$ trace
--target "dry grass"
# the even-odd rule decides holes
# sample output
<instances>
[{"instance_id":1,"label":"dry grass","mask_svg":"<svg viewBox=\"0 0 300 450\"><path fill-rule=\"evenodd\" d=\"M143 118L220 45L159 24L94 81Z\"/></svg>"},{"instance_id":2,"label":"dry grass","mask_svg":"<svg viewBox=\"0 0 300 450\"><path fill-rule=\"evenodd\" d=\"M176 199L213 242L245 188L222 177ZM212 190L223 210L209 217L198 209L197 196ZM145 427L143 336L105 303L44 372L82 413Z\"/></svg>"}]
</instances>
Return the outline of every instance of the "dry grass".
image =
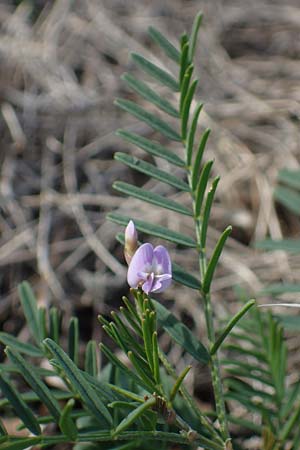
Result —
<instances>
[{"instance_id":1,"label":"dry grass","mask_svg":"<svg viewBox=\"0 0 300 450\"><path fill-rule=\"evenodd\" d=\"M208 147L207 158L215 157L215 172L222 176L210 232L209 247L213 246L220 231L230 222L234 228L213 287L220 315L228 306L234 308L232 285L241 284L253 293L270 281L296 279L300 261L298 256L287 256L280 252L270 255L255 251L251 244L269 234L273 238L299 234L298 220L275 207L272 195L278 170L283 167L299 167L300 71L299 55L300 8L297 0L256 0L248 4L237 0L210 1L182 0L146 1L96 0L34 2L34 11L25 1L17 9L10 0L0 3L0 79L1 99L0 196L1 203L0 234L0 320L5 330L19 329L15 319L16 285L26 278L34 285L41 303L57 303L69 313L75 309L91 320L94 310L106 311L119 302L120 294L126 292L125 272L119 247L114 236L118 228L105 221L106 212L116 208L129 215L137 210L139 215L188 234L193 232L189 222L170 213L162 213L157 209L143 206L139 202L120 198L110 189L115 178L131 180L161 192L167 192L163 186L154 186L111 160L114 151L128 148L113 135L118 126L134 129L148 137L151 131L113 107L113 98L124 94L120 78L121 72L132 68L128 56L129 50L141 52L154 60L158 56L146 33L148 25L153 25L166 32L171 40L190 27L195 13L202 7L205 18L200 40L197 68L201 81L198 97L206 103L201 125L211 127L213 132ZM177 286L166 295L175 299L180 310L199 318L197 298ZM197 270L193 255L188 252L180 253L173 251L174 259L191 270ZM86 336L99 334L99 329L83 323ZM200 319L196 326L199 332L203 324ZM127 149L138 155L138 149ZM158 166L169 167L157 160Z\"/></svg>"}]
</instances>

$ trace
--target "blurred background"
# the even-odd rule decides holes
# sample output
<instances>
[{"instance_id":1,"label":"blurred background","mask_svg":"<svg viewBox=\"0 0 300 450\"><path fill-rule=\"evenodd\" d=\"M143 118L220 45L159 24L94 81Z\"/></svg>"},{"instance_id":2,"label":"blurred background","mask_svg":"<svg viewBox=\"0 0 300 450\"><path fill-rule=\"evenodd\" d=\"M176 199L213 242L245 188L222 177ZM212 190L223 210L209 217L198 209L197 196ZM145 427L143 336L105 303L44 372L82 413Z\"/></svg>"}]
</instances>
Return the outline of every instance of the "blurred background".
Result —
<instances>
[{"instance_id":1,"label":"blurred background","mask_svg":"<svg viewBox=\"0 0 300 450\"><path fill-rule=\"evenodd\" d=\"M98 0L17 1L1 0L0 5L0 274L0 329L26 337L17 294L17 284L25 279L31 283L41 304L59 306L68 318L72 313L79 316L82 340L101 339L101 328L96 320L97 312L107 313L120 304L120 297L128 292L122 249L114 237L121 228L106 221L105 215L112 210L151 221L191 235L193 231L191 222L172 213L164 214L157 208L122 198L111 189L112 182L118 178L179 198L177 194L136 175L112 159L114 152L120 150L141 156L142 152L120 141L113 133L119 128L132 129L150 138L151 130L116 108L112 101L119 96L130 95L120 80L122 72L135 69L129 58L129 51L139 52L156 62L162 56L146 34L150 24L162 31L174 44L185 30L190 30L195 15L201 8L205 16L198 44L196 71L200 79L198 99L206 103L200 126L212 128L205 158L215 158L214 174L221 175L209 236L209 250L213 247L220 232L229 223L233 225L233 233L225 250L213 288L214 300L219 314L236 309L234 286L241 286L253 295L269 282L297 280L300 257L279 252L270 254L255 250L254 243L268 236L274 239L299 236L299 219L273 201L273 192L279 168L299 168L300 72L300 6L298 0L256 0L249 2L234 0ZM199 336L203 327L197 294L174 284L164 295L165 301L175 305L176 312ZM196 275L197 263L193 252L176 250L170 246L173 259ZM182 366L180 351L176 348L172 359ZM180 154L183 150L175 145L172 149ZM161 95L166 95L164 88L157 87ZM166 62L162 57L160 63L163 67Z\"/></svg>"}]
</instances>

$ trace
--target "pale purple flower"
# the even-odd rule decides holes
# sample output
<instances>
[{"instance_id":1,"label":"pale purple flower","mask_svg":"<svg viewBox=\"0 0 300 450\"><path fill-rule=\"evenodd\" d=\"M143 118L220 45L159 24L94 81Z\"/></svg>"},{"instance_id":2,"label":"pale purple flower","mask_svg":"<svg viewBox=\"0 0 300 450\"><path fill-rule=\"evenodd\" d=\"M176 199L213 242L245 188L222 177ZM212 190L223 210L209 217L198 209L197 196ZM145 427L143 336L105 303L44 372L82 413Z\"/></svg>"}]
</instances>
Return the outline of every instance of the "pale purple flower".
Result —
<instances>
[{"instance_id":1,"label":"pale purple flower","mask_svg":"<svg viewBox=\"0 0 300 450\"><path fill-rule=\"evenodd\" d=\"M125 230L125 237L124 256L126 261L128 265L129 265L132 258L138 247L138 238L137 231L135 227L134 222L130 220Z\"/></svg>"},{"instance_id":2,"label":"pale purple flower","mask_svg":"<svg viewBox=\"0 0 300 450\"><path fill-rule=\"evenodd\" d=\"M147 294L151 292L161 292L168 288L171 283L172 277L172 268L169 254L165 247L160 245L154 248L150 243L145 243L139 247L132 258L128 269L127 280L129 285L134 288L141 287L143 291Z\"/></svg>"}]
</instances>

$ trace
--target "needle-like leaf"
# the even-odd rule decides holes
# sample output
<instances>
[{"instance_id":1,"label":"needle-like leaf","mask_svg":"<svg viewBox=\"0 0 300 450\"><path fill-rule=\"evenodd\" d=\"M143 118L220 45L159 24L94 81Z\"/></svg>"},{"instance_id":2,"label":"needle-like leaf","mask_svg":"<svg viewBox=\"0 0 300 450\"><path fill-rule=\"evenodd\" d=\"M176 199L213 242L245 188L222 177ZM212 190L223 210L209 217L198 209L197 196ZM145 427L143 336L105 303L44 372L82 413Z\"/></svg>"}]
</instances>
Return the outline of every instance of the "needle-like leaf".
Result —
<instances>
[{"instance_id":1,"label":"needle-like leaf","mask_svg":"<svg viewBox=\"0 0 300 450\"><path fill-rule=\"evenodd\" d=\"M162 48L167 56L175 62L179 64L180 60L180 53L176 47L158 30L155 27L151 26L148 29L149 34L154 41Z\"/></svg>"},{"instance_id":2,"label":"needle-like leaf","mask_svg":"<svg viewBox=\"0 0 300 450\"><path fill-rule=\"evenodd\" d=\"M179 87L178 83L175 78L163 69L162 69L145 58L141 55L133 52L131 55L134 61L142 70L155 79L160 83L168 87L175 92L179 92Z\"/></svg>"},{"instance_id":3,"label":"needle-like leaf","mask_svg":"<svg viewBox=\"0 0 300 450\"><path fill-rule=\"evenodd\" d=\"M120 99L115 100L115 104L122 109L135 117L140 120L144 122L156 131L160 132L164 136L171 140L181 142L181 138L179 134L167 123L154 114L149 112L140 106L130 100Z\"/></svg>"},{"instance_id":4,"label":"needle-like leaf","mask_svg":"<svg viewBox=\"0 0 300 450\"><path fill-rule=\"evenodd\" d=\"M136 92L144 98L152 103L160 109L168 114L173 117L178 118L180 113L174 108L170 102L169 102L161 95L148 86L147 84L128 73L126 73L121 76L122 81L123 79L131 89Z\"/></svg>"},{"instance_id":5,"label":"needle-like leaf","mask_svg":"<svg viewBox=\"0 0 300 450\"><path fill-rule=\"evenodd\" d=\"M180 190L188 192L190 191L189 185L178 177L158 168L152 164L149 163L127 154L119 152L117 152L113 155L115 159L144 174L150 177L162 182L170 185Z\"/></svg>"},{"instance_id":6,"label":"needle-like leaf","mask_svg":"<svg viewBox=\"0 0 300 450\"><path fill-rule=\"evenodd\" d=\"M152 192L121 181L118 181L113 184L113 188L122 193L127 195L161 207L167 209L172 210L181 214L185 215L192 216L192 212L187 208L176 202L170 199L168 199L158 194Z\"/></svg>"}]
</instances>

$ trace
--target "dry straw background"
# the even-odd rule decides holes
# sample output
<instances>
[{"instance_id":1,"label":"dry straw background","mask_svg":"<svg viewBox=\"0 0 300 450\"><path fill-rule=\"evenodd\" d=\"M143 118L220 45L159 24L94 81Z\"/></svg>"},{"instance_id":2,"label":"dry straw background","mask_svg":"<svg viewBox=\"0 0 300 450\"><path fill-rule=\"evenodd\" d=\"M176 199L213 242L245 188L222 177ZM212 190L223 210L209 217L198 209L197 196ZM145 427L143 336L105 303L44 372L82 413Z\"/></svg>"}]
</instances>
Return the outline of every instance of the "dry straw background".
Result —
<instances>
[{"instance_id":1,"label":"dry straw background","mask_svg":"<svg viewBox=\"0 0 300 450\"><path fill-rule=\"evenodd\" d=\"M233 285L240 285L253 294L271 281L296 280L300 262L299 256L288 256L280 252L265 254L254 249L253 244L268 235L275 239L299 234L299 220L274 204L272 196L279 168L299 168L300 72L300 6L297 0L257 0L250 2L239 0L71 0L14 2L0 1L0 209L0 325L5 331L18 332L25 337L16 291L17 283L27 278L35 289L41 304L57 304L68 314L79 313L83 338L101 339L101 330L95 319L97 312L108 312L119 304L121 295L127 293L126 272L122 257L122 250L115 240L115 234L120 228L105 221L106 213L113 209L191 234L192 224L170 212L162 214L159 209L119 197L110 187L115 179L127 180L177 199L179 195L163 185L155 185L112 160L113 153L119 150L142 156L141 152L120 141L113 133L119 127L127 128L151 137L152 131L112 105L115 97L129 94L119 77L126 70L135 70L129 58L129 51L138 51L172 70L146 35L148 26L153 25L164 32L173 43L183 31L189 30L196 12L202 8L205 18L200 35L196 65L200 80L198 98L206 103L201 125L212 129L206 156L215 159L214 172L222 177L213 213L209 239L209 250L213 247L220 231L230 222L234 227L213 286L216 308L220 315L235 308ZM175 300L178 314L201 334L202 322L198 299L194 293L175 285L165 295L166 300ZM197 267L194 253L177 251L169 246L175 261L196 273ZM174 349L173 359L181 366L180 352ZM167 163L157 160L156 164L168 170ZM156 87L162 95L170 95L162 87ZM183 149L175 145L172 149L180 155Z\"/></svg>"}]
</instances>

